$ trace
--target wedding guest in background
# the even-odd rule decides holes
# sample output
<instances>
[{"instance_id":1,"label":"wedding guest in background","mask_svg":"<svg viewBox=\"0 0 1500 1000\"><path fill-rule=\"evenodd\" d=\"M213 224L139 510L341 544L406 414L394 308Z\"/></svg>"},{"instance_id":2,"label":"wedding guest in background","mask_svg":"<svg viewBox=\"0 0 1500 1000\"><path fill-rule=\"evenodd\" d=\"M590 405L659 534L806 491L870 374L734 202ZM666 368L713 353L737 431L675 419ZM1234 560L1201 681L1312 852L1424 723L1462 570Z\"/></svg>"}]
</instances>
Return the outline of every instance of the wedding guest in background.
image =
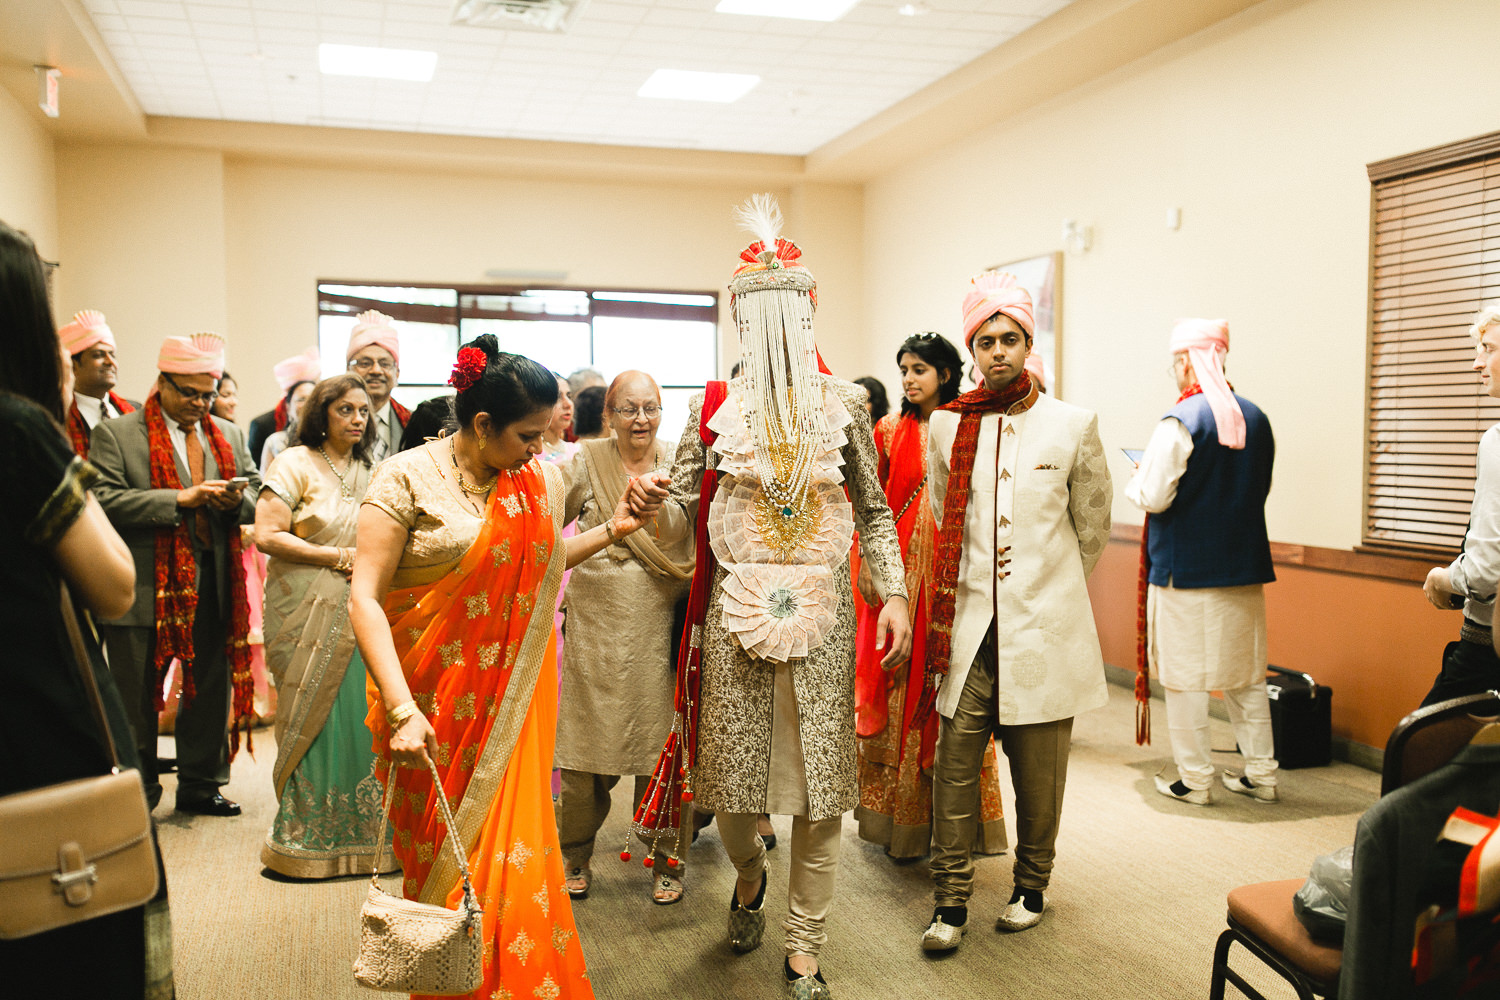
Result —
<instances>
[{"instance_id":1,"label":"wedding guest in background","mask_svg":"<svg viewBox=\"0 0 1500 1000\"><path fill-rule=\"evenodd\" d=\"M376 759L366 727L365 667L357 652L348 614L349 578L353 565L359 509L371 478L369 400L362 379L349 372L316 384L296 426L297 444L282 452L265 472L255 516L255 545L269 557L264 627L266 660L279 694L276 737L278 752L271 774L280 806L260 854L266 867L284 876L319 878L369 872L377 863L378 835L384 787L375 772ZM381 868L388 871L395 862L382 852Z\"/></svg>"},{"instance_id":2,"label":"wedding guest in background","mask_svg":"<svg viewBox=\"0 0 1500 1000\"><path fill-rule=\"evenodd\" d=\"M103 314L92 309L77 312L72 320L57 332L63 349L71 358L72 376L74 384L72 402L68 408L66 423L71 445L80 457L88 458L90 430L102 420L121 416L139 409L140 403L126 399L113 391L117 381L116 342Z\"/></svg>"},{"instance_id":3,"label":"wedding guest in background","mask_svg":"<svg viewBox=\"0 0 1500 1000\"><path fill-rule=\"evenodd\" d=\"M929 416L939 407L958 397L963 364L955 346L936 333L923 333L907 338L895 352L903 390L899 415L889 413L873 428L880 478L895 518L906 572L906 585L912 610L913 646L910 661L888 671L881 666L874 625L880 605L868 564L861 560L856 584L867 609L857 639L856 716L860 801L854 812L861 838L882 846L893 860L913 860L928 854L931 845L933 763L939 721L930 694L938 677L927 656L927 630L935 566L936 523L927 496L926 454ZM979 815L974 852L1000 855L1007 847L1000 788L992 743L985 748L979 781Z\"/></svg>"},{"instance_id":4,"label":"wedding guest in background","mask_svg":"<svg viewBox=\"0 0 1500 1000\"><path fill-rule=\"evenodd\" d=\"M555 762L562 769L557 821L569 895L578 900L589 896L596 836L610 809L610 793L622 776L635 776L632 803L640 801L673 721L674 606L685 593L693 571L691 539L670 546L659 544L648 532L639 532L573 568L564 598L567 621ZM633 478L671 467L671 448L656 437L661 420L661 391L648 373L631 370L618 375L608 390L606 409L614 435L582 442L569 467L565 519L585 531L611 517ZM664 848L655 858L652 900L663 905L677 902L683 894L683 864L672 864ZM691 839L689 808L676 845L685 846Z\"/></svg>"},{"instance_id":5,"label":"wedding guest in background","mask_svg":"<svg viewBox=\"0 0 1500 1000\"><path fill-rule=\"evenodd\" d=\"M450 394L424 400L414 408L403 432L399 450L404 451L419 446L457 428L453 410L454 396Z\"/></svg>"},{"instance_id":6,"label":"wedding guest in background","mask_svg":"<svg viewBox=\"0 0 1500 1000\"><path fill-rule=\"evenodd\" d=\"M391 396L399 381L399 337L392 318L375 310L369 310L359 314L351 333L347 351L347 369L360 375L364 380L372 407L371 422L374 428L375 439L371 456L376 464L399 451L404 428L411 415L408 409Z\"/></svg>"},{"instance_id":7,"label":"wedding guest in background","mask_svg":"<svg viewBox=\"0 0 1500 1000\"><path fill-rule=\"evenodd\" d=\"M157 711L162 706L164 672L175 657L185 674L175 733L179 776L176 805L180 812L219 816L239 816L240 806L219 793L230 777L231 735L237 749L240 724L254 716L246 578L239 525L251 522L260 478L238 427L209 414L223 370L225 339L210 332L186 337L167 337L159 350L157 381L142 410L97 425L92 434L91 458L102 476L95 490L108 516L128 545L136 567L136 598L128 612L101 621L111 669L129 710L149 800L154 807L162 795L157 762Z\"/></svg>"},{"instance_id":8,"label":"wedding guest in background","mask_svg":"<svg viewBox=\"0 0 1500 1000\"><path fill-rule=\"evenodd\" d=\"M544 445L541 459L561 465L568 464L577 451L577 444L566 440L566 434L573 427L574 409L567 380L557 375L559 392L558 401L554 408L553 417L543 434Z\"/></svg>"},{"instance_id":9,"label":"wedding guest in background","mask_svg":"<svg viewBox=\"0 0 1500 1000\"><path fill-rule=\"evenodd\" d=\"M215 401L211 412L216 417L234 424L238 401L238 388L237 383L230 373L226 370L219 382L218 389L218 396Z\"/></svg>"},{"instance_id":10,"label":"wedding guest in background","mask_svg":"<svg viewBox=\"0 0 1500 1000\"><path fill-rule=\"evenodd\" d=\"M276 431L285 430L294 415L287 394L300 382L316 383L322 376L319 349L313 345L302 353L278 362L273 368L273 376L282 395L275 408L253 418L249 426L247 446L252 456L262 456L266 440Z\"/></svg>"},{"instance_id":11,"label":"wedding guest in background","mask_svg":"<svg viewBox=\"0 0 1500 1000\"><path fill-rule=\"evenodd\" d=\"M297 424L301 417L304 405L311 394L316 380L297 381L289 387L283 400L287 416L284 428L273 432L266 440L260 455L261 468L266 468L282 451L295 442Z\"/></svg>"},{"instance_id":12,"label":"wedding guest in background","mask_svg":"<svg viewBox=\"0 0 1500 1000\"><path fill-rule=\"evenodd\" d=\"M573 426L575 439L579 441L608 436L609 432L605 420L605 388L601 386L591 386L580 391L575 397Z\"/></svg>"},{"instance_id":13,"label":"wedding guest in background","mask_svg":"<svg viewBox=\"0 0 1500 1000\"><path fill-rule=\"evenodd\" d=\"M854 380L855 384L859 385L867 391L868 395L866 406L871 421L872 427L889 414L890 406L885 386L880 380L871 376L864 376Z\"/></svg>"}]
</instances>

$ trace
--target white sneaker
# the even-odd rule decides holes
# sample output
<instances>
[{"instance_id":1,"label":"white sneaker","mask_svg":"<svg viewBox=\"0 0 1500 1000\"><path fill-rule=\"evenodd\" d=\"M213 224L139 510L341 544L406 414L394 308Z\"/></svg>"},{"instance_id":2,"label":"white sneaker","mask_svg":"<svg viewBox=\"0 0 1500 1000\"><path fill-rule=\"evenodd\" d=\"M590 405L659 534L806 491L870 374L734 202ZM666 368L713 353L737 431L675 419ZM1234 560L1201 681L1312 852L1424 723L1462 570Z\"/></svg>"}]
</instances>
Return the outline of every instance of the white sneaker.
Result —
<instances>
[{"instance_id":1,"label":"white sneaker","mask_svg":"<svg viewBox=\"0 0 1500 1000\"><path fill-rule=\"evenodd\" d=\"M1175 783L1169 782L1160 775L1155 775L1154 780L1156 789L1159 793L1175 800L1201 806L1209 805L1211 800L1207 789L1190 789L1179 781ZM1182 792L1177 791L1177 786L1181 786Z\"/></svg>"},{"instance_id":2,"label":"white sneaker","mask_svg":"<svg viewBox=\"0 0 1500 1000\"><path fill-rule=\"evenodd\" d=\"M1008 905L996 921L996 930L1016 932L1034 927L1040 922L1042 911L1033 912L1026 908L1023 900L1018 899ZM1045 908L1045 900L1043 900L1043 911Z\"/></svg>"},{"instance_id":3,"label":"white sneaker","mask_svg":"<svg viewBox=\"0 0 1500 1000\"><path fill-rule=\"evenodd\" d=\"M967 923L956 926L945 922L936 912L931 923L922 936L922 950L928 952L940 952L951 951L958 948L966 931Z\"/></svg>"},{"instance_id":4,"label":"white sneaker","mask_svg":"<svg viewBox=\"0 0 1500 1000\"><path fill-rule=\"evenodd\" d=\"M1226 770L1222 773L1221 778L1223 786L1230 791L1248 796L1257 801L1271 803L1278 802L1279 796L1275 785L1257 785L1251 782L1249 778L1243 775L1235 775Z\"/></svg>"}]
</instances>

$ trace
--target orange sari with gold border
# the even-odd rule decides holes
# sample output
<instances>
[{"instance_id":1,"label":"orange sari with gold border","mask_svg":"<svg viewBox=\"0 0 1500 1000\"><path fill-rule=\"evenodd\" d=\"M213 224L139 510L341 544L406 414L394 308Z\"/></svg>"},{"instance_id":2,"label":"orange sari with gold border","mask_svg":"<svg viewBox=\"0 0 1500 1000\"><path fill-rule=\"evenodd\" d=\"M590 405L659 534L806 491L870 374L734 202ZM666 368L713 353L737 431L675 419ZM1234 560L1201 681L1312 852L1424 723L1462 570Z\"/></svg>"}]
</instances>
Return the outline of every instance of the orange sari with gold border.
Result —
<instances>
[{"instance_id":1,"label":"orange sari with gold border","mask_svg":"<svg viewBox=\"0 0 1500 1000\"><path fill-rule=\"evenodd\" d=\"M462 891L458 866L443 837L459 835L468 858L475 890L484 910L485 978L474 1000L576 1000L593 997L567 894L550 793L550 774L557 710L552 613L565 562L560 521L564 489L562 474L534 461L521 470L500 474L478 537L455 568L433 584L391 592L384 607L411 693L436 731L439 746L436 764L454 813L455 831L444 830L428 771L389 767L389 728L378 700L367 717L384 776L397 785L391 815L395 833L394 852L403 865L405 897L456 908Z\"/></svg>"}]
</instances>

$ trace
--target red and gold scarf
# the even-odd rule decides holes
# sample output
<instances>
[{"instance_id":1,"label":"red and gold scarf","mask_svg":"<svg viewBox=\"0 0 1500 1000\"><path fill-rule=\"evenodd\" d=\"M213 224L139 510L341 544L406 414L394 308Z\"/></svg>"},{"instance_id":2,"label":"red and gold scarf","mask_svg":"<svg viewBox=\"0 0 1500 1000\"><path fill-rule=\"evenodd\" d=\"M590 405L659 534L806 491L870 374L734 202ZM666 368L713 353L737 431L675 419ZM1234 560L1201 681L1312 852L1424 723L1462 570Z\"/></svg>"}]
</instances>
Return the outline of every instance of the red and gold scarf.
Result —
<instances>
[{"instance_id":1,"label":"red and gold scarf","mask_svg":"<svg viewBox=\"0 0 1500 1000\"><path fill-rule=\"evenodd\" d=\"M1136 710L1136 745L1151 745L1150 721L1150 702L1151 692L1149 674L1148 631L1147 608L1149 588L1150 560L1149 555L1149 536L1150 516L1148 512L1143 521L1140 548L1137 605L1137 672L1135 684ZM1174 406L1204 391L1199 384L1194 383L1183 391Z\"/></svg>"},{"instance_id":2,"label":"red and gold scarf","mask_svg":"<svg viewBox=\"0 0 1500 1000\"><path fill-rule=\"evenodd\" d=\"M75 400L70 406L68 416L68 432L73 449L79 457L87 458L89 453L91 431ZM135 407L113 392L109 392L107 396L110 404L114 405L121 415L133 412Z\"/></svg>"},{"instance_id":3,"label":"red and gold scarf","mask_svg":"<svg viewBox=\"0 0 1500 1000\"><path fill-rule=\"evenodd\" d=\"M982 417L989 413L1005 414L1018 404L1032 405L1037 394L1029 375L1024 371L1009 385L997 393L982 386L941 407L945 410L959 412L961 416L949 459L949 474L941 524L938 529L931 613L927 642L927 656L932 682L925 703L934 699L937 688L950 669L952 634L956 605L956 594L971 481Z\"/></svg>"},{"instance_id":4,"label":"red and gold scarf","mask_svg":"<svg viewBox=\"0 0 1500 1000\"><path fill-rule=\"evenodd\" d=\"M175 526L158 529L154 542L156 643L153 663L157 676L155 695L158 710L164 705L163 689L168 666L174 657L182 666L182 704L189 704L195 693L193 630L199 598L190 527L186 517ZM233 696L230 732L231 752L238 752L240 727L245 724L249 746L248 724L254 717L249 615L240 533L233 525L227 533L228 549L226 570L230 586L230 618L226 642L226 657L230 671ZM182 481L159 396L153 394L145 404L144 415L149 445L150 488L180 490L189 485ZM232 475L237 467L232 447L207 414L200 425L220 471Z\"/></svg>"}]
</instances>

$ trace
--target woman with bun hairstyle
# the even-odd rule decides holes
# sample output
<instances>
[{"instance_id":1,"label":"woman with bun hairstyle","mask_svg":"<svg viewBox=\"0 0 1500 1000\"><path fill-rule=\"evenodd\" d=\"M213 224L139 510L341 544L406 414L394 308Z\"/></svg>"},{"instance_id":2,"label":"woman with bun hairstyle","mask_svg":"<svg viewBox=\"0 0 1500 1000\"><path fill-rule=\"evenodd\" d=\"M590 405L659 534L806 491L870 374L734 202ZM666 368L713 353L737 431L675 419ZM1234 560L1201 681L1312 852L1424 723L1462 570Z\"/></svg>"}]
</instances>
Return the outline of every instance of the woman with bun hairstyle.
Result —
<instances>
[{"instance_id":1,"label":"woman with bun hairstyle","mask_svg":"<svg viewBox=\"0 0 1500 1000\"><path fill-rule=\"evenodd\" d=\"M867 607L857 643L856 722L860 803L855 811L860 838L884 846L890 858L912 861L929 853L932 810L931 771L938 719L924 693L933 690L925 656L928 606L934 560L936 524L926 496L926 453L928 416L960 394L962 360L955 346L937 333L919 333L904 340L896 354L902 386L901 413L884 416L874 427L879 477L894 516L905 566L913 628L913 650L909 662L887 672L880 667L881 651L876 647L874 620L881 606L868 570L862 563L857 585ZM985 755L979 782L979 824L975 852L985 854L1003 853L1007 843L993 746Z\"/></svg>"},{"instance_id":2,"label":"woman with bun hairstyle","mask_svg":"<svg viewBox=\"0 0 1500 1000\"><path fill-rule=\"evenodd\" d=\"M349 609L360 652L379 694L366 720L393 788L394 853L403 866L405 897L456 909L463 893L459 866L446 837L457 836L484 908L485 976L474 996L592 997L566 891L549 786L557 709L552 614L563 570L635 531L654 514L666 492L654 478L637 491L638 508L621 501L611 517L569 539L561 538L566 476L550 463L536 461L558 394L555 376L528 358L499 351L495 338L486 334L460 350L452 375L458 431L387 459L377 469L360 513ZM442 823L428 760L436 767L456 819L452 832Z\"/></svg>"}]
</instances>

